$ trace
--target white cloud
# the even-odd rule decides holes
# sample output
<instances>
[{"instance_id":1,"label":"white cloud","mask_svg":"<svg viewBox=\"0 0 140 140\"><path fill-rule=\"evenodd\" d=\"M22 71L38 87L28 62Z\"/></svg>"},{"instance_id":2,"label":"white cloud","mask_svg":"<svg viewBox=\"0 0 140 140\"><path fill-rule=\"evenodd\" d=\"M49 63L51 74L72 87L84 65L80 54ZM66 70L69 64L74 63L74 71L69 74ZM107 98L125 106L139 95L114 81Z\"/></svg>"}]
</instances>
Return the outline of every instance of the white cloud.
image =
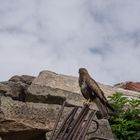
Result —
<instances>
[{"instance_id":1,"label":"white cloud","mask_svg":"<svg viewBox=\"0 0 140 140\"><path fill-rule=\"evenodd\" d=\"M29 0L28 2L24 0L12 0L5 0L7 1L0 0L0 64L1 65L0 72L0 80L7 80L11 76L17 74L24 74L37 75L42 70L47 69L66 74L78 76L78 67L87 67L96 80L108 84L112 84L128 80L140 81L139 73L140 69L139 63L140 57L140 21L139 17L140 9L140 1L136 0L117 0L119 1L110 0L106 1L102 0L96 0L92 1L86 0L73 0L69 1L63 0Z\"/></svg>"}]
</instances>

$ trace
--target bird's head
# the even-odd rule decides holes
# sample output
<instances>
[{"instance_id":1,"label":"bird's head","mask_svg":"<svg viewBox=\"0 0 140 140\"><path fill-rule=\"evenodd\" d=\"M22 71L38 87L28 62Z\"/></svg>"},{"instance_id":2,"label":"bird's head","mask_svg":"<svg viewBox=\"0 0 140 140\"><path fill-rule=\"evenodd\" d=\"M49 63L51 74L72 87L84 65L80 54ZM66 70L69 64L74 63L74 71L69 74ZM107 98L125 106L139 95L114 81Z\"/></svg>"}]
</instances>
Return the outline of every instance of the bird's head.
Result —
<instances>
[{"instance_id":1,"label":"bird's head","mask_svg":"<svg viewBox=\"0 0 140 140\"><path fill-rule=\"evenodd\" d=\"M80 68L79 71L80 76L81 75L86 74L88 74L88 72L86 68Z\"/></svg>"}]
</instances>

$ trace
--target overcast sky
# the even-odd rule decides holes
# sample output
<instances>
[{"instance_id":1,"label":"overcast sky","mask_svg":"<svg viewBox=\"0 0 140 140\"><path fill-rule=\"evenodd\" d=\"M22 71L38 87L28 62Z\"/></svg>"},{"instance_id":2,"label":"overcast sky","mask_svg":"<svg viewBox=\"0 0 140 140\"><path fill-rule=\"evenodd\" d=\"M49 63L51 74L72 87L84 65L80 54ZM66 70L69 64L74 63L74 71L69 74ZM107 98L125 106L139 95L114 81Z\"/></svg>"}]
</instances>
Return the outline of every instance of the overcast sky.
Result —
<instances>
[{"instance_id":1,"label":"overcast sky","mask_svg":"<svg viewBox=\"0 0 140 140\"><path fill-rule=\"evenodd\" d=\"M57 73L59 73L77 76L79 67L86 67L89 71L94 79L105 84L113 84L124 81L140 81L140 0L58 0L0 0L0 81L7 80L12 76L25 74L30 75L38 75L39 72L43 70L51 70Z\"/></svg>"}]
</instances>

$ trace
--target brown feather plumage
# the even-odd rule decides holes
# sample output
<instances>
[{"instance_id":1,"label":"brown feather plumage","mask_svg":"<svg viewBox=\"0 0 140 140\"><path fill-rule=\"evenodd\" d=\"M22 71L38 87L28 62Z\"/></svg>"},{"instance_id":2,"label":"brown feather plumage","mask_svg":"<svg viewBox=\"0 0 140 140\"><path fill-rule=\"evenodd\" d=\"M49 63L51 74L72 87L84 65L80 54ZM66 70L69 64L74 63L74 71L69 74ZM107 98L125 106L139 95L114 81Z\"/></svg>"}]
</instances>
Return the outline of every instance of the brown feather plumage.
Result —
<instances>
[{"instance_id":1,"label":"brown feather plumage","mask_svg":"<svg viewBox=\"0 0 140 140\"><path fill-rule=\"evenodd\" d=\"M89 99L92 101L94 101L101 112L101 113L103 116L107 116L109 112L114 112L114 110L108 102L105 96L104 97L104 93L99 86L96 81L92 78L90 76L88 72L85 68L80 68L79 71L79 85L81 89L82 95L83 93L84 98Z\"/></svg>"}]
</instances>

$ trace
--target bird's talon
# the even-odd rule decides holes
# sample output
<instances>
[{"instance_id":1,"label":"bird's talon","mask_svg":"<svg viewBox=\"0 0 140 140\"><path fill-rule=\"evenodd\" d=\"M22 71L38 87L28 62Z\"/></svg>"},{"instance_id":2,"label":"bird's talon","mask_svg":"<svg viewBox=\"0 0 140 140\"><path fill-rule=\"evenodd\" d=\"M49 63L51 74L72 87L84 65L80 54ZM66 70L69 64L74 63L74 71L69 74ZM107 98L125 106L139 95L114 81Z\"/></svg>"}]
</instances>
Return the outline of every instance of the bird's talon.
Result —
<instances>
[{"instance_id":1,"label":"bird's talon","mask_svg":"<svg viewBox=\"0 0 140 140\"><path fill-rule=\"evenodd\" d=\"M83 102L83 105L91 105L91 104L90 100L87 100Z\"/></svg>"}]
</instances>

